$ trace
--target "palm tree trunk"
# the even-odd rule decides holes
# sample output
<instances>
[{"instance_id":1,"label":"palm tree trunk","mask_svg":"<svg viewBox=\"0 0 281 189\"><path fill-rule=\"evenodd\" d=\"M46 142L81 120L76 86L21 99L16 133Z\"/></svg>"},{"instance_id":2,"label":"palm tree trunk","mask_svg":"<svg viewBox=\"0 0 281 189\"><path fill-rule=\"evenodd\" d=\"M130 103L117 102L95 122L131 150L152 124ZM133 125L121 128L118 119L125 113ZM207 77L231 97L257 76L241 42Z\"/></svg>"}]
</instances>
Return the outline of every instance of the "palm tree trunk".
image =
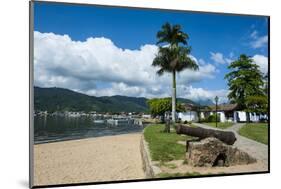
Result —
<instances>
[{"instance_id":1,"label":"palm tree trunk","mask_svg":"<svg viewBox=\"0 0 281 189\"><path fill-rule=\"evenodd\" d=\"M175 123L176 121L176 74L175 69L172 74L173 75L173 79L172 92L172 122Z\"/></svg>"}]
</instances>

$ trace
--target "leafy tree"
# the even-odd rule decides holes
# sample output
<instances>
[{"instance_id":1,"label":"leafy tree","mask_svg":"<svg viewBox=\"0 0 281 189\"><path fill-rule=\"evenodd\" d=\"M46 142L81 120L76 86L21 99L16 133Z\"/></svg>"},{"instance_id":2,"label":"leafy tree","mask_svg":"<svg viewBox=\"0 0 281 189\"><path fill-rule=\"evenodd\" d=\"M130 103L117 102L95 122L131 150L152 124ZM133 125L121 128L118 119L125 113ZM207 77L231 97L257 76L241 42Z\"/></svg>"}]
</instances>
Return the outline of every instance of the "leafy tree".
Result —
<instances>
[{"instance_id":1,"label":"leafy tree","mask_svg":"<svg viewBox=\"0 0 281 189\"><path fill-rule=\"evenodd\" d=\"M184 33L181 29L181 25L171 25L167 23L163 25L161 30L157 34L158 41L157 45L164 44L163 46L159 46L159 50L157 55L153 61L152 66L159 67L161 68L157 72L158 75L162 76L165 72L172 73L172 79L173 83L172 88L173 88L172 95L172 121L175 122L176 108L176 72L180 72L186 69L198 70L198 66L189 56L191 49L188 45L187 41L189 37L188 34Z\"/></svg>"},{"instance_id":2,"label":"leafy tree","mask_svg":"<svg viewBox=\"0 0 281 189\"><path fill-rule=\"evenodd\" d=\"M263 78L264 82L264 92L267 97L269 92L268 83L268 73L266 73Z\"/></svg>"},{"instance_id":3,"label":"leafy tree","mask_svg":"<svg viewBox=\"0 0 281 189\"><path fill-rule=\"evenodd\" d=\"M263 95L261 96L251 96L247 97L245 101L246 105L247 109L246 107L246 112L256 112L254 113L262 114L267 113L268 107L268 100L267 96Z\"/></svg>"},{"instance_id":4,"label":"leafy tree","mask_svg":"<svg viewBox=\"0 0 281 189\"><path fill-rule=\"evenodd\" d=\"M212 114L214 115L209 115L206 119L207 122L217 122L215 121L220 122L220 115L218 114Z\"/></svg>"},{"instance_id":5,"label":"leafy tree","mask_svg":"<svg viewBox=\"0 0 281 189\"><path fill-rule=\"evenodd\" d=\"M165 112L170 111L171 109L172 104L171 103L171 98L153 98L155 99L150 99L147 101L148 107L149 105L149 110L152 116L164 116ZM177 104L177 110L179 111L183 111L184 109L184 107L179 104Z\"/></svg>"},{"instance_id":6,"label":"leafy tree","mask_svg":"<svg viewBox=\"0 0 281 189\"><path fill-rule=\"evenodd\" d=\"M154 98L156 99L151 99L147 101L149 108L150 112L154 117L158 115L161 116L161 121L164 122L165 113L170 111L171 109L172 104L171 103L171 98ZM170 133L170 120L167 120L166 123L165 127L164 132L166 132ZM180 104L177 104L177 108L176 106L177 111L184 111L184 107Z\"/></svg>"},{"instance_id":7,"label":"leafy tree","mask_svg":"<svg viewBox=\"0 0 281 189\"><path fill-rule=\"evenodd\" d=\"M237 60L231 63L228 67L232 71L224 76L228 80L228 84L230 92L228 95L228 97L231 103L237 103L240 109L246 111L247 122L251 121L250 120L249 112L253 112L258 111L257 106L261 106L261 102L265 102L264 98L265 96L263 87L264 85L263 77L258 65L254 64L252 58L243 54L237 59Z\"/></svg>"},{"instance_id":8,"label":"leafy tree","mask_svg":"<svg viewBox=\"0 0 281 189\"><path fill-rule=\"evenodd\" d=\"M154 117L158 115L164 116L165 112L170 110L171 106L171 102L170 98L164 98L162 99L152 99L148 100L149 110L152 116Z\"/></svg>"}]
</instances>

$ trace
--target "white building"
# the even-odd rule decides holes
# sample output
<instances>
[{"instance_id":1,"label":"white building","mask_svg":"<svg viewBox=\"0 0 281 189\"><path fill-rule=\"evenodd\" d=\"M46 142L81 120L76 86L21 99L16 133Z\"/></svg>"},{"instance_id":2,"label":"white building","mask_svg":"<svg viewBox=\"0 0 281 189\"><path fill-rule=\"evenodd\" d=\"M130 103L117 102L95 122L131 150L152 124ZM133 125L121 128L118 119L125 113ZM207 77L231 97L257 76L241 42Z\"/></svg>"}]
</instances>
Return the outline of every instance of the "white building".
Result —
<instances>
[{"instance_id":1,"label":"white building","mask_svg":"<svg viewBox=\"0 0 281 189\"><path fill-rule=\"evenodd\" d=\"M147 119L151 119L151 115L149 114L144 114L143 113L142 118Z\"/></svg>"},{"instance_id":2,"label":"white building","mask_svg":"<svg viewBox=\"0 0 281 189\"><path fill-rule=\"evenodd\" d=\"M217 113L220 119L220 122L246 122L246 113L247 112L238 110L236 104L222 104L217 106ZM203 109L198 109L195 112L196 108L192 105L185 105L186 107L186 111L184 112L179 112L178 115L178 119L179 117L181 121L187 121L198 122L199 120L198 112L200 112L200 119L205 119L211 115L215 114L216 112L216 106L212 106L206 107ZM267 120L269 116L265 115L261 115L254 113L250 113L250 121L253 122L257 122L263 119Z\"/></svg>"},{"instance_id":3,"label":"white building","mask_svg":"<svg viewBox=\"0 0 281 189\"><path fill-rule=\"evenodd\" d=\"M241 111L237 109L237 105L235 104L221 104L223 105L218 105L217 110L218 115L220 118L220 122L246 122L246 113L245 111ZM261 120L262 119L267 119L267 115L260 115L256 113L250 113L250 121L253 122L257 122ZM216 111L216 107L214 106L210 106L210 115L214 114Z\"/></svg>"},{"instance_id":4,"label":"white building","mask_svg":"<svg viewBox=\"0 0 281 189\"><path fill-rule=\"evenodd\" d=\"M189 111L185 112L179 112L178 114L178 118L182 121L187 121L198 122L198 116L197 112L193 111Z\"/></svg>"}]
</instances>

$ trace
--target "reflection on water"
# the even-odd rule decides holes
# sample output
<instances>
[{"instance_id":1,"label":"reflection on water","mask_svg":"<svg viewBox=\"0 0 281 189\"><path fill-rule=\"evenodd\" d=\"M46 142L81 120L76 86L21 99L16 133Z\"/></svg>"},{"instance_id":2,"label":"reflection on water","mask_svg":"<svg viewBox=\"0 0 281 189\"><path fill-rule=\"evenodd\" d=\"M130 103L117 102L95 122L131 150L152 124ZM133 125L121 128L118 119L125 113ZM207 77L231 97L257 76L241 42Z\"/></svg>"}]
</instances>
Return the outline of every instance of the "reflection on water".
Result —
<instances>
[{"instance_id":1,"label":"reflection on water","mask_svg":"<svg viewBox=\"0 0 281 189\"><path fill-rule=\"evenodd\" d=\"M84 138L101 136L122 134L142 131L143 127L139 125L131 124L133 123L110 124L106 122L100 121L94 121L93 117L85 116L76 117L60 116L34 116L34 143L36 144L50 142Z\"/></svg>"}]
</instances>

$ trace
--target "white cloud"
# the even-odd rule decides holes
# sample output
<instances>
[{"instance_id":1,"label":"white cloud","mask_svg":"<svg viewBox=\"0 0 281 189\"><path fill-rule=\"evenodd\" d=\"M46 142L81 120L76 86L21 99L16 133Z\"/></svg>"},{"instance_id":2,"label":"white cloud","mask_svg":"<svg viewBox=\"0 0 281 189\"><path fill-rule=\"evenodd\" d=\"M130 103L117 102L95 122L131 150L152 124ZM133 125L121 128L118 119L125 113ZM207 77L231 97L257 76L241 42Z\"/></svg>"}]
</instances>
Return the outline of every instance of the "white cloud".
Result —
<instances>
[{"instance_id":1,"label":"white cloud","mask_svg":"<svg viewBox=\"0 0 281 189\"><path fill-rule=\"evenodd\" d=\"M258 33L257 30L254 30L250 35L251 38L256 39L258 37Z\"/></svg>"},{"instance_id":2,"label":"white cloud","mask_svg":"<svg viewBox=\"0 0 281 189\"><path fill-rule=\"evenodd\" d=\"M210 58L216 63L219 64L225 64L225 63L229 64L234 61L233 58L234 55L233 52L230 53L228 58L223 55L223 54L219 52L213 53L215 52L210 52L211 56Z\"/></svg>"},{"instance_id":3,"label":"white cloud","mask_svg":"<svg viewBox=\"0 0 281 189\"><path fill-rule=\"evenodd\" d=\"M198 63L201 65L206 65L206 63L203 59L199 59Z\"/></svg>"},{"instance_id":4,"label":"white cloud","mask_svg":"<svg viewBox=\"0 0 281 189\"><path fill-rule=\"evenodd\" d=\"M193 100L193 101L208 100L214 101L214 99L217 95L219 98L219 103L224 103L228 101L227 94L228 96L228 90L223 89L217 90L208 90L201 88L195 88L191 86L185 87L187 86L179 86L179 88L181 92L180 96L186 98Z\"/></svg>"},{"instance_id":5,"label":"white cloud","mask_svg":"<svg viewBox=\"0 0 281 189\"><path fill-rule=\"evenodd\" d=\"M260 69L260 71L264 74L266 74L268 71L268 57L262 55L256 54L258 55L254 55L252 58L255 64L259 65Z\"/></svg>"},{"instance_id":6,"label":"white cloud","mask_svg":"<svg viewBox=\"0 0 281 189\"><path fill-rule=\"evenodd\" d=\"M255 38L255 40L250 43L252 47L256 49L259 48L266 46L268 43L268 36L266 35L267 36L263 36Z\"/></svg>"},{"instance_id":7,"label":"white cloud","mask_svg":"<svg viewBox=\"0 0 281 189\"><path fill-rule=\"evenodd\" d=\"M156 81L156 68L148 67L157 52L157 46L151 45L144 45L137 50L121 49L115 46L111 40L104 38L88 38L85 42L77 41L73 41L66 35L57 35L50 33L44 33L34 32L35 42L34 60L35 64L35 84L40 84L46 86L74 87L65 84L75 82L77 83L84 82L90 84L89 81L93 83L100 81L105 82L114 82L118 81L130 84L146 85ZM166 80L165 76L158 79L161 80Z\"/></svg>"},{"instance_id":8,"label":"white cloud","mask_svg":"<svg viewBox=\"0 0 281 189\"><path fill-rule=\"evenodd\" d=\"M250 38L253 40L250 42L251 47L255 49L265 47L268 43L268 37L267 35L263 36L259 36L258 33L258 32L259 31L255 30L250 34Z\"/></svg>"},{"instance_id":9,"label":"white cloud","mask_svg":"<svg viewBox=\"0 0 281 189\"><path fill-rule=\"evenodd\" d=\"M109 39L103 37L95 38L89 38L84 41L74 41L67 35L59 35L52 33L42 33L34 31L34 82L36 86L47 87L59 87L66 88L93 95L102 96L120 95L153 97L156 96L169 96L171 84L171 74L165 74L160 77L156 74L157 68L151 66L152 62L158 51L158 47L155 45L147 44L142 46L138 49L123 49L118 47ZM216 69L213 65L205 63L201 64L203 60L197 61L196 57L190 56L197 62L199 62L199 71L185 70L178 75L178 82L184 85L189 85L193 82L199 81L205 78L213 78L216 71Z\"/></svg>"},{"instance_id":10,"label":"white cloud","mask_svg":"<svg viewBox=\"0 0 281 189\"><path fill-rule=\"evenodd\" d=\"M86 91L86 94L96 96L105 96L122 95L138 97L154 98L155 97L166 97L171 96L170 93L170 86L152 86L148 87L138 86L130 86L126 84L121 82L122 83L112 83L111 87L100 89L93 89Z\"/></svg>"},{"instance_id":11,"label":"white cloud","mask_svg":"<svg viewBox=\"0 0 281 189\"><path fill-rule=\"evenodd\" d=\"M211 58L215 63L224 64L226 63L225 58L224 60L223 54L218 52L216 53L210 52L211 56Z\"/></svg>"},{"instance_id":12,"label":"white cloud","mask_svg":"<svg viewBox=\"0 0 281 189\"><path fill-rule=\"evenodd\" d=\"M231 64L234 60L230 58L226 58L225 61L229 64Z\"/></svg>"}]
</instances>

